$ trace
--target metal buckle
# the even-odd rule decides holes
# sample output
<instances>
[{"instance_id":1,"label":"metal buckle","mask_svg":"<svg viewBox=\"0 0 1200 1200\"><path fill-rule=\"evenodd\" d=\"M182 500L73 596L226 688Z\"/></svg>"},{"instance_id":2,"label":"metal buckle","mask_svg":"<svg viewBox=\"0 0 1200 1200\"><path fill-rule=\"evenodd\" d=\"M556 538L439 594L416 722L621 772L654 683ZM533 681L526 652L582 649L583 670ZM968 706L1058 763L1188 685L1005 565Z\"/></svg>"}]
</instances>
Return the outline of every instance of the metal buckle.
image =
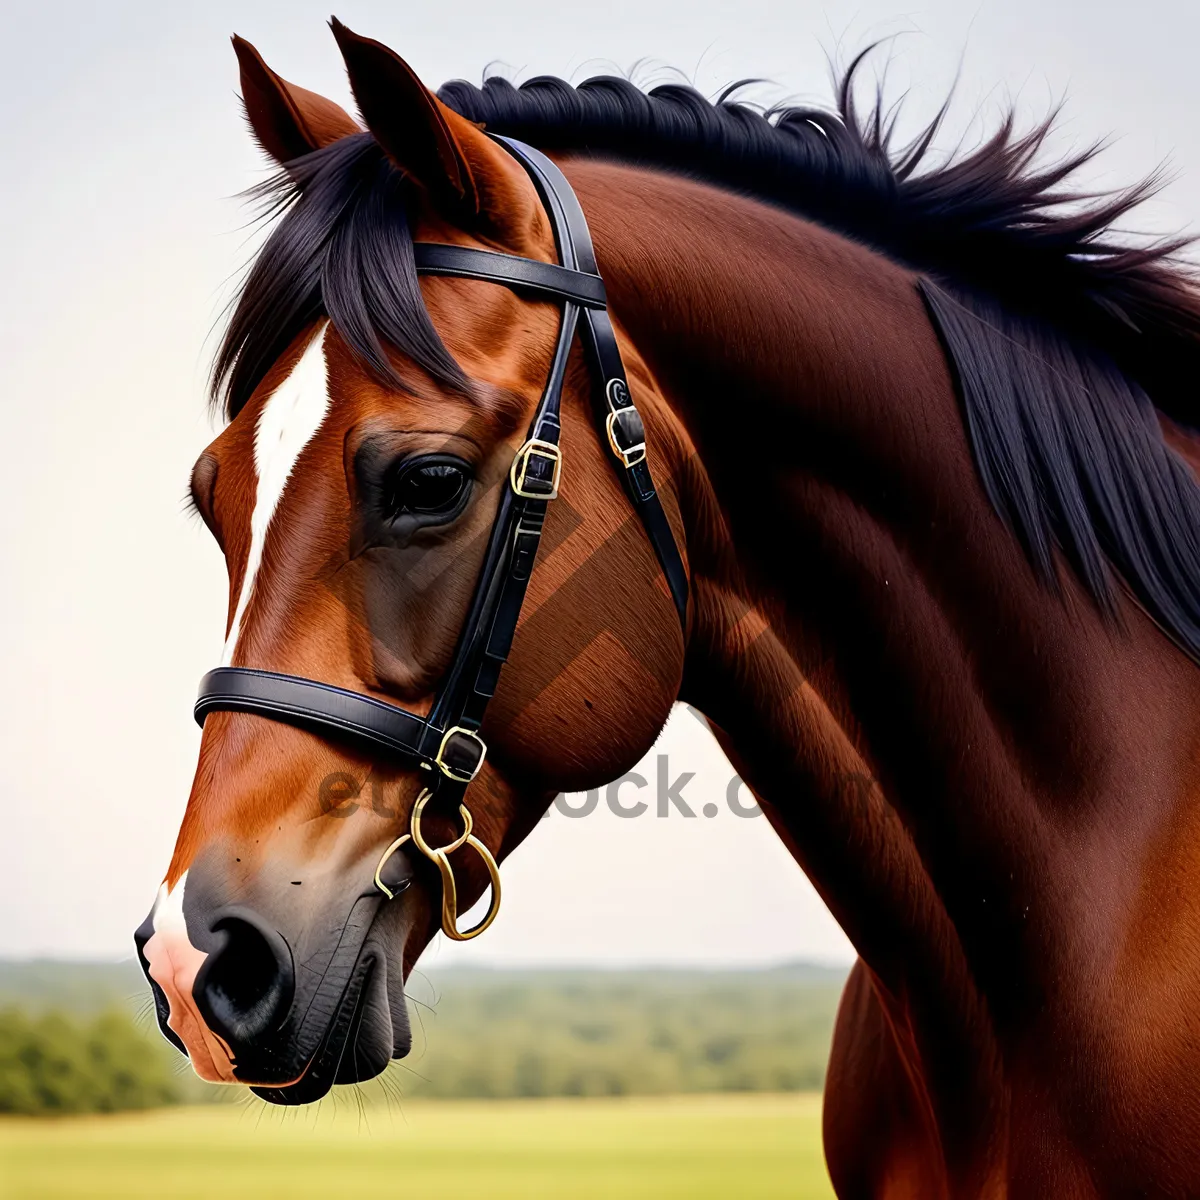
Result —
<instances>
[{"instance_id":1,"label":"metal buckle","mask_svg":"<svg viewBox=\"0 0 1200 1200\"><path fill-rule=\"evenodd\" d=\"M519 449L510 469L510 483L515 494L523 498L546 500L554 500L558 495L562 464L562 450L557 444L534 438L529 440ZM531 459L540 459L552 463L552 474L549 492L530 490L527 476Z\"/></svg>"},{"instance_id":2,"label":"metal buckle","mask_svg":"<svg viewBox=\"0 0 1200 1200\"><path fill-rule=\"evenodd\" d=\"M457 782L470 783L475 779L483 765L487 750L486 745L476 731L454 726L446 731L434 759L435 764L449 778ZM473 768L467 773L444 761L443 756L448 744L456 734L474 741L479 746L479 756Z\"/></svg>"},{"instance_id":3,"label":"metal buckle","mask_svg":"<svg viewBox=\"0 0 1200 1200\"><path fill-rule=\"evenodd\" d=\"M613 452L622 462L627 469L645 460L647 453L647 449L645 440L626 448L621 446L616 439L615 432L615 426L618 419L626 413L632 412L636 415L636 409L628 408L610 411L606 419L605 427L608 443Z\"/></svg>"},{"instance_id":4,"label":"metal buckle","mask_svg":"<svg viewBox=\"0 0 1200 1200\"><path fill-rule=\"evenodd\" d=\"M605 387L605 396L610 410L605 423L606 436L612 451L628 469L646 459L646 446L644 426L624 380L617 376L608 381ZM628 446L622 446L617 439L617 423L622 416L628 413L634 417L641 432L642 440Z\"/></svg>"}]
</instances>

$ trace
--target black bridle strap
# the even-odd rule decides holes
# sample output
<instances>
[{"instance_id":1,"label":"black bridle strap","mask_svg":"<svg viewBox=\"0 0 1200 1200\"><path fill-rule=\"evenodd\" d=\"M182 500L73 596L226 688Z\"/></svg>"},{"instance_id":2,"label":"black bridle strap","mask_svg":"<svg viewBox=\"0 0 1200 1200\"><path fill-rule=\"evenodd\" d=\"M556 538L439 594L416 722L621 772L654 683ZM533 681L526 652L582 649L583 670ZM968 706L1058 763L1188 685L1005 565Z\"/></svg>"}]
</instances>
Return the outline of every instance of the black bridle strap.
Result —
<instances>
[{"instance_id":1,"label":"black bridle strap","mask_svg":"<svg viewBox=\"0 0 1200 1200\"><path fill-rule=\"evenodd\" d=\"M348 736L394 755L430 760L438 750L440 738L424 719L394 705L355 692L304 678L243 667L222 667L211 670L203 677L194 711L195 719L202 725L209 712L230 711L255 714L290 723L322 735Z\"/></svg>"},{"instance_id":2,"label":"black bridle strap","mask_svg":"<svg viewBox=\"0 0 1200 1200\"><path fill-rule=\"evenodd\" d=\"M588 274L558 265L454 244L417 242L413 246L415 264L419 274L456 277L499 283L520 291L527 291L541 298L572 302L584 307L603 309L607 302L603 281L598 275Z\"/></svg>"},{"instance_id":3,"label":"black bridle strap","mask_svg":"<svg viewBox=\"0 0 1200 1200\"><path fill-rule=\"evenodd\" d=\"M501 136L498 140L525 166L554 222L562 266L467 247L438 243L414 243L417 273L485 280L574 303L584 308L581 334L593 368L602 385L605 441L623 469L621 480L651 542L685 630L688 578L678 548L655 487L645 453L646 438L643 421L632 400L613 326L606 310L606 299L587 222L572 188L552 160L531 147Z\"/></svg>"},{"instance_id":4,"label":"black bridle strap","mask_svg":"<svg viewBox=\"0 0 1200 1200\"><path fill-rule=\"evenodd\" d=\"M537 495L520 496L508 488L504 494L470 614L449 672L428 719L440 727L458 726L473 731L480 727L484 709L494 693L497 677L510 648L539 545L552 488L546 486L544 498ZM580 308L569 302L564 305L555 352L541 401L530 424L527 445L535 444L557 448L561 430L560 411L562 388ZM537 493L548 480L535 480L528 489ZM489 572L487 566L494 548L497 553L496 568Z\"/></svg>"},{"instance_id":5,"label":"black bridle strap","mask_svg":"<svg viewBox=\"0 0 1200 1200\"><path fill-rule=\"evenodd\" d=\"M540 541L549 501L556 497L560 468L561 398L570 351L578 327L593 369L598 372L607 409L604 425L608 445L622 466L626 490L645 527L664 572L682 624L686 627L687 581L682 559L650 477L641 419L631 399L586 223L570 185L549 159L522 143L498 138L528 171L551 217L561 266L453 245L418 243L413 247L418 272L491 281L562 302L562 316L550 372L523 445L502 495L471 603L449 670L427 718L390 704L315 680L241 667L220 667L204 676L194 712L199 724L214 710L252 713L328 735L341 736L440 770L440 788L460 794L481 767L486 749L477 732L512 644Z\"/></svg>"},{"instance_id":6,"label":"black bridle strap","mask_svg":"<svg viewBox=\"0 0 1200 1200\"><path fill-rule=\"evenodd\" d=\"M642 419L633 402L613 326L605 306L583 310L581 337L601 386L607 410L604 425L607 444L622 468L622 477L628 497L642 521L662 569L685 633L688 590L687 574L675 539L655 488L646 456L646 437ZM526 167L551 215L559 241L569 244L570 263L565 256L562 261L588 276L600 276L589 227L574 191L556 164L539 150L508 138L497 138Z\"/></svg>"}]
</instances>

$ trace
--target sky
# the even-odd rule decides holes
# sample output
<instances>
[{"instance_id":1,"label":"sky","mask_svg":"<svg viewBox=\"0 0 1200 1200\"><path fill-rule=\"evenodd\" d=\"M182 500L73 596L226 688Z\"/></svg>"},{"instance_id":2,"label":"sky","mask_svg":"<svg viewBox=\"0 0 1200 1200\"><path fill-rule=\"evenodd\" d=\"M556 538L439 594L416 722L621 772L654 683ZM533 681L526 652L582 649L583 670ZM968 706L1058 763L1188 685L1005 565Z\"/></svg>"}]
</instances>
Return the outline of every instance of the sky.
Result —
<instances>
[{"instance_id":1,"label":"sky","mask_svg":"<svg viewBox=\"0 0 1200 1200\"><path fill-rule=\"evenodd\" d=\"M7 6L0 57L0 397L6 434L0 441L0 753L5 773L0 851L0 956L122 957L155 894L183 811L200 737L190 715L198 677L220 657L226 601L225 571L215 544L181 504L191 464L217 430L205 405L205 378L224 307L256 241L235 196L265 175L239 114L231 33L247 36L281 75L352 107L324 7L301 0L196 5L125 3ZM433 87L454 76L478 80L489 65L517 79L550 72L574 80L616 69L653 82L675 68L708 94L741 77L765 79L758 97L828 102L828 64L884 38L890 96L906 90L909 127L934 112L957 77L956 103L941 146L970 143L1010 100L1028 121L1065 100L1056 152L1111 138L1092 183L1126 184L1166 161L1173 181L1139 221L1153 232L1190 228L1200 212L1200 138L1194 58L1200 42L1200 5L1161 1L987 0L719 3L714 0L609 0L602 4L461 0L452 6L346 0L336 14L354 29L392 45ZM505 899L499 922L477 943L431 946L426 963L758 965L799 958L849 962L853 950L763 818L736 815L725 801L732 771L698 720L680 708L640 772L651 807L636 820L613 817L603 801L586 817L552 813L504 867ZM658 772L694 774L683 793L696 816L657 815Z\"/></svg>"}]
</instances>

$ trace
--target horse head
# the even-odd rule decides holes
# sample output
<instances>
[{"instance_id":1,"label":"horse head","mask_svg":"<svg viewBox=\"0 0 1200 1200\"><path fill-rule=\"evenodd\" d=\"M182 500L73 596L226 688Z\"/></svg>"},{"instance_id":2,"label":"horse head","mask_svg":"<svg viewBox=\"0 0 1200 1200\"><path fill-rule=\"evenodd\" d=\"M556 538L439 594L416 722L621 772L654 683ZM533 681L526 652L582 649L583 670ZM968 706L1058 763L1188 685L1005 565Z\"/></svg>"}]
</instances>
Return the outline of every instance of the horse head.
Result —
<instances>
[{"instance_id":1,"label":"horse head","mask_svg":"<svg viewBox=\"0 0 1200 1200\"><path fill-rule=\"evenodd\" d=\"M523 571L521 623L482 731L451 732L410 762L303 720L269 720L252 705L216 704L206 713L198 766L170 867L137 941L163 1030L205 1079L249 1084L280 1104L312 1101L337 1083L369 1079L410 1048L404 979L428 941L491 886L499 897L494 865L528 834L558 791L594 787L629 770L656 738L678 693L684 647L679 618L651 545L592 426L592 379L563 331L564 303L478 278L416 276L413 242L470 248L553 265L562 253L543 199L525 168L478 127L444 106L394 53L333 23L366 129L333 103L279 78L248 43L235 39L249 124L281 172L266 190L284 213L248 275L216 367L230 421L194 466L190 496L226 558L231 589L223 668L229 678L308 680L425 721L461 661L464 632L511 549L496 538L523 480L545 520L534 571ZM550 379L561 391L562 434L549 485L538 494L534 476L550 452L527 449ZM457 735L468 756L486 742L486 760L448 771L449 804L432 784ZM651 427L658 425L653 381L634 353L626 361ZM685 448L665 428L654 463L667 483Z\"/></svg>"}]
</instances>

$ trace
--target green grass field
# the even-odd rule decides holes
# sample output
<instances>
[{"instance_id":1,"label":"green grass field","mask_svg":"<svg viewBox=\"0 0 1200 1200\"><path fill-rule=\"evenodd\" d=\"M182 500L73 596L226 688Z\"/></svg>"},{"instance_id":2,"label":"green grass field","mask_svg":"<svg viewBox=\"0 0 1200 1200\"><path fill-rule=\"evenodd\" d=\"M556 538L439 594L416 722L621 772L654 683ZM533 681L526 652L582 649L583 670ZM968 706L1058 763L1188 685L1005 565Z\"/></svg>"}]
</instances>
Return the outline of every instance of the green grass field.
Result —
<instances>
[{"instance_id":1,"label":"green grass field","mask_svg":"<svg viewBox=\"0 0 1200 1200\"><path fill-rule=\"evenodd\" d=\"M437 1196L440 1200L485 1196L493 1200L627 1198L647 1200L780 1197L802 1200L831 1197L820 1146L820 1097L812 1094L742 1094L488 1102L414 1101L359 1109L343 1101L336 1109L285 1111L258 1105L170 1109L125 1116L0 1120L0 1196L17 1200L87 1197L288 1200L337 1197Z\"/></svg>"}]
</instances>

